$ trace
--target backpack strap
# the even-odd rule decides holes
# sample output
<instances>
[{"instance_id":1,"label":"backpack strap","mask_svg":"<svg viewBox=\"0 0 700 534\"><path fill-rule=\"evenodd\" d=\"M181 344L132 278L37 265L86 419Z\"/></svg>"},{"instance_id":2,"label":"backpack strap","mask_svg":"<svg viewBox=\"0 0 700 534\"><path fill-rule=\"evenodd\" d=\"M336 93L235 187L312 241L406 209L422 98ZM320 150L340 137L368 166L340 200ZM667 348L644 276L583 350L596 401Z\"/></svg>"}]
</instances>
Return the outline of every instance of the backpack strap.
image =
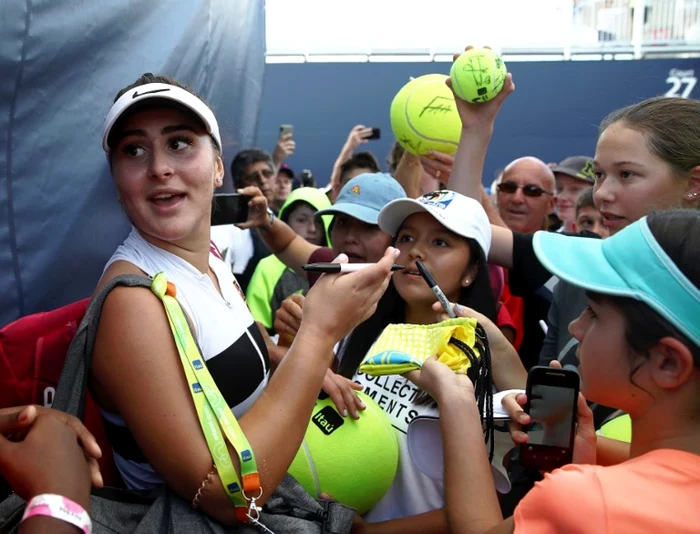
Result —
<instances>
[{"instance_id":1,"label":"backpack strap","mask_svg":"<svg viewBox=\"0 0 700 534\"><path fill-rule=\"evenodd\" d=\"M57 385L53 408L64 411L81 419L84 417L87 383L97 331L103 305L108 295L117 286L136 287L142 287L150 290L152 279L141 275L121 275L112 279L91 301L66 356L60 378Z\"/></svg>"}]
</instances>

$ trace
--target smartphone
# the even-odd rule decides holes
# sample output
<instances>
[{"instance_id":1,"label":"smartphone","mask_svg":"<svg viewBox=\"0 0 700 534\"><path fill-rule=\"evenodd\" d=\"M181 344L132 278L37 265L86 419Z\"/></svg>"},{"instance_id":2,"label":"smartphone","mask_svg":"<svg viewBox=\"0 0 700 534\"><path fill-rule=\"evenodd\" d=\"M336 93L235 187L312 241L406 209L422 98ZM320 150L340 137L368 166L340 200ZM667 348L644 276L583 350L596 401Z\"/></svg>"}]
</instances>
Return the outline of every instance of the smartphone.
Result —
<instances>
[{"instance_id":1,"label":"smartphone","mask_svg":"<svg viewBox=\"0 0 700 534\"><path fill-rule=\"evenodd\" d=\"M300 175L300 180L303 187L316 187L316 183L312 171L308 169L304 169Z\"/></svg>"},{"instance_id":2,"label":"smartphone","mask_svg":"<svg viewBox=\"0 0 700 534\"><path fill-rule=\"evenodd\" d=\"M365 138L365 139L370 140L377 140L381 138L381 133L380 128L372 128L372 131L370 135Z\"/></svg>"},{"instance_id":3,"label":"smartphone","mask_svg":"<svg viewBox=\"0 0 700 534\"><path fill-rule=\"evenodd\" d=\"M252 197L247 195L242 195L238 193L220 194L214 195L213 202L211 220L211 225L214 226L234 224L239 224L248 220L248 204Z\"/></svg>"},{"instance_id":4,"label":"smartphone","mask_svg":"<svg viewBox=\"0 0 700 534\"><path fill-rule=\"evenodd\" d=\"M293 136L294 132L294 128L293 125L289 124L283 124L281 125L280 126L280 137L281 137L287 134L291 134Z\"/></svg>"},{"instance_id":5,"label":"smartphone","mask_svg":"<svg viewBox=\"0 0 700 534\"><path fill-rule=\"evenodd\" d=\"M529 371L526 391L527 403L523 409L531 416L531 424L525 429L529 437L528 442L520 445L520 461L524 467L545 471L549 471L572 462L573 445L574 441L579 387L579 376L576 371L540 366L535 366Z\"/></svg>"}]
</instances>

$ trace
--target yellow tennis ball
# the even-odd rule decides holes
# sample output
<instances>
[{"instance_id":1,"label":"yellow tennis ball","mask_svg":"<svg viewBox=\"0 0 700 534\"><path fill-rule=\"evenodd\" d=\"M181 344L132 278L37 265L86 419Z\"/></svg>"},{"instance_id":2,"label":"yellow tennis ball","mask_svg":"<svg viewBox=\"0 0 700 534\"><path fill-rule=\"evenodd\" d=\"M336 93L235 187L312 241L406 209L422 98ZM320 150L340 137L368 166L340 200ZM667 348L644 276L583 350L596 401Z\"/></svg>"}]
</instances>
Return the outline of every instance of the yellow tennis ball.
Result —
<instances>
[{"instance_id":1,"label":"yellow tennis ball","mask_svg":"<svg viewBox=\"0 0 700 534\"><path fill-rule=\"evenodd\" d=\"M398 467L399 449L394 431L385 413L366 394L358 393L367 408L360 412L360 417L357 421L350 417L344 418L338 413L331 398L317 401L302 444L289 469L289 473L313 496L318 498L321 493L326 493L341 503L354 508L362 515L377 504L392 485Z\"/></svg>"},{"instance_id":2,"label":"yellow tennis ball","mask_svg":"<svg viewBox=\"0 0 700 534\"><path fill-rule=\"evenodd\" d=\"M598 435L624 442L629 443L631 442L632 434L632 428L630 416L626 414L624 414L613 419L601 426L601 427L597 432Z\"/></svg>"},{"instance_id":3,"label":"yellow tennis ball","mask_svg":"<svg viewBox=\"0 0 700 534\"><path fill-rule=\"evenodd\" d=\"M485 48L473 48L461 54L451 67L450 76L454 92L462 99L474 103L486 102L498 95L503 88L507 72L505 64L501 57L492 50Z\"/></svg>"},{"instance_id":4,"label":"yellow tennis ball","mask_svg":"<svg viewBox=\"0 0 700 534\"><path fill-rule=\"evenodd\" d=\"M457 148L461 131L461 121L457 111L453 93L445 83L447 77L439 74L430 74L413 79L400 90L392 101L390 112L392 130L400 145L413 154L423 155L432 150L453 154Z\"/></svg>"}]
</instances>

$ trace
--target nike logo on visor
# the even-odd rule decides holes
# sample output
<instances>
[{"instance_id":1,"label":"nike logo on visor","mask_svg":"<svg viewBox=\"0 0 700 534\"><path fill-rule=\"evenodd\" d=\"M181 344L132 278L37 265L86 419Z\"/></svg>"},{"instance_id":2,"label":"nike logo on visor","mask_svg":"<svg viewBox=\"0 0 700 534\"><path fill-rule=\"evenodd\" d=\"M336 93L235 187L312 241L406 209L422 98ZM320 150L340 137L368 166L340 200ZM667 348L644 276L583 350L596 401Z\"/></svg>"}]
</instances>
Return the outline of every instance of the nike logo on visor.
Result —
<instances>
[{"instance_id":1,"label":"nike logo on visor","mask_svg":"<svg viewBox=\"0 0 700 534\"><path fill-rule=\"evenodd\" d=\"M168 88L165 88L161 89L157 89L140 93L136 89L132 95L132 99L149 94L156 93L165 92L171 90Z\"/></svg>"}]
</instances>

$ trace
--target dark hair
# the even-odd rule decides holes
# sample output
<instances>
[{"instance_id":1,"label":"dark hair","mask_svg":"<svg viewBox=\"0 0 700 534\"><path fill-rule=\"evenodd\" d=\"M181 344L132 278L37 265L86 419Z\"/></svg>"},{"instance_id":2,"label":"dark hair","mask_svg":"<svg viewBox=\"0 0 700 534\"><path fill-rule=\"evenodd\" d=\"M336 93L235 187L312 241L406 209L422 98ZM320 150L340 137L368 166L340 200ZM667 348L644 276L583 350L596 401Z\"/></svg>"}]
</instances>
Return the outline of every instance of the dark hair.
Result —
<instances>
[{"instance_id":1,"label":"dark hair","mask_svg":"<svg viewBox=\"0 0 700 534\"><path fill-rule=\"evenodd\" d=\"M593 193L593 188L588 187L578 198L576 204L576 216L578 216L580 211L585 208L591 207L595 208Z\"/></svg>"},{"instance_id":2,"label":"dark hair","mask_svg":"<svg viewBox=\"0 0 700 534\"><path fill-rule=\"evenodd\" d=\"M651 212L647 218L649 228L660 246L676 266L696 289L700 286L700 263L697 258L700 247L700 235L697 230L700 224L700 213L696 210L687 209ZM650 350L664 337L673 337L684 343L692 353L696 368L700 366L700 346L690 340L675 326L646 304L631 298L588 293L589 298L595 301L607 302L616 307L622 314L625 319L625 339L630 349L632 358L636 359L640 356L647 358ZM630 380L634 385L633 376L643 363L643 361L630 370Z\"/></svg>"},{"instance_id":3,"label":"dark hair","mask_svg":"<svg viewBox=\"0 0 700 534\"><path fill-rule=\"evenodd\" d=\"M396 171L396 170L405 151L405 150L396 140L391 149L386 161L389 166L389 172L393 175Z\"/></svg>"},{"instance_id":4,"label":"dark hair","mask_svg":"<svg viewBox=\"0 0 700 534\"><path fill-rule=\"evenodd\" d=\"M649 149L671 167L676 175L680 177L686 176L695 166L700 165L700 101L688 98L672 97L655 97L612 112L601 123L599 133L601 134L612 124L619 122L643 134Z\"/></svg>"},{"instance_id":5,"label":"dark hair","mask_svg":"<svg viewBox=\"0 0 700 534\"><path fill-rule=\"evenodd\" d=\"M284 206L284 211L283 209L280 216L280 220L285 223L288 223L289 218L294 210L303 205L307 206L315 212L319 210L307 201L303 199L297 199L287 206Z\"/></svg>"},{"instance_id":6,"label":"dark hair","mask_svg":"<svg viewBox=\"0 0 700 534\"><path fill-rule=\"evenodd\" d=\"M115 102L124 94L134 88L144 85L154 83L161 83L175 86L185 90L197 97L204 102L204 99L192 89L186 85L166 75L155 75L151 73L143 73L136 81L120 90L115 97L113 102Z\"/></svg>"},{"instance_id":7,"label":"dark hair","mask_svg":"<svg viewBox=\"0 0 700 534\"><path fill-rule=\"evenodd\" d=\"M233 180L236 187L240 185L239 183L246 168L249 166L259 162L266 162L274 172L274 164L271 156L267 151L256 148L242 150L233 158L230 169Z\"/></svg>"},{"instance_id":8,"label":"dark hair","mask_svg":"<svg viewBox=\"0 0 700 534\"><path fill-rule=\"evenodd\" d=\"M370 169L371 173L376 173L380 171L378 162L373 154L367 151L363 152L360 152L354 155L343 163L340 168L340 185L343 186L346 181L344 177L347 173L353 170L365 168Z\"/></svg>"},{"instance_id":9,"label":"dark hair","mask_svg":"<svg viewBox=\"0 0 700 534\"><path fill-rule=\"evenodd\" d=\"M171 85L178 87L190 93L198 98L208 106L207 102L196 92L188 86L166 75L155 75L151 73L144 73L134 82L121 89L116 95L113 101L114 104L119 98L132 89L144 85L152 83L159 83ZM138 103L129 109L129 113L123 114L119 119L117 124L112 128L112 132L118 131L118 126L125 118L129 116L131 112L141 109ZM221 149L214 137L210 135L215 151L219 156L221 153ZM196 118L200 122L202 120L189 110L182 108L188 113ZM165 102L163 99L161 102Z\"/></svg>"}]
</instances>

